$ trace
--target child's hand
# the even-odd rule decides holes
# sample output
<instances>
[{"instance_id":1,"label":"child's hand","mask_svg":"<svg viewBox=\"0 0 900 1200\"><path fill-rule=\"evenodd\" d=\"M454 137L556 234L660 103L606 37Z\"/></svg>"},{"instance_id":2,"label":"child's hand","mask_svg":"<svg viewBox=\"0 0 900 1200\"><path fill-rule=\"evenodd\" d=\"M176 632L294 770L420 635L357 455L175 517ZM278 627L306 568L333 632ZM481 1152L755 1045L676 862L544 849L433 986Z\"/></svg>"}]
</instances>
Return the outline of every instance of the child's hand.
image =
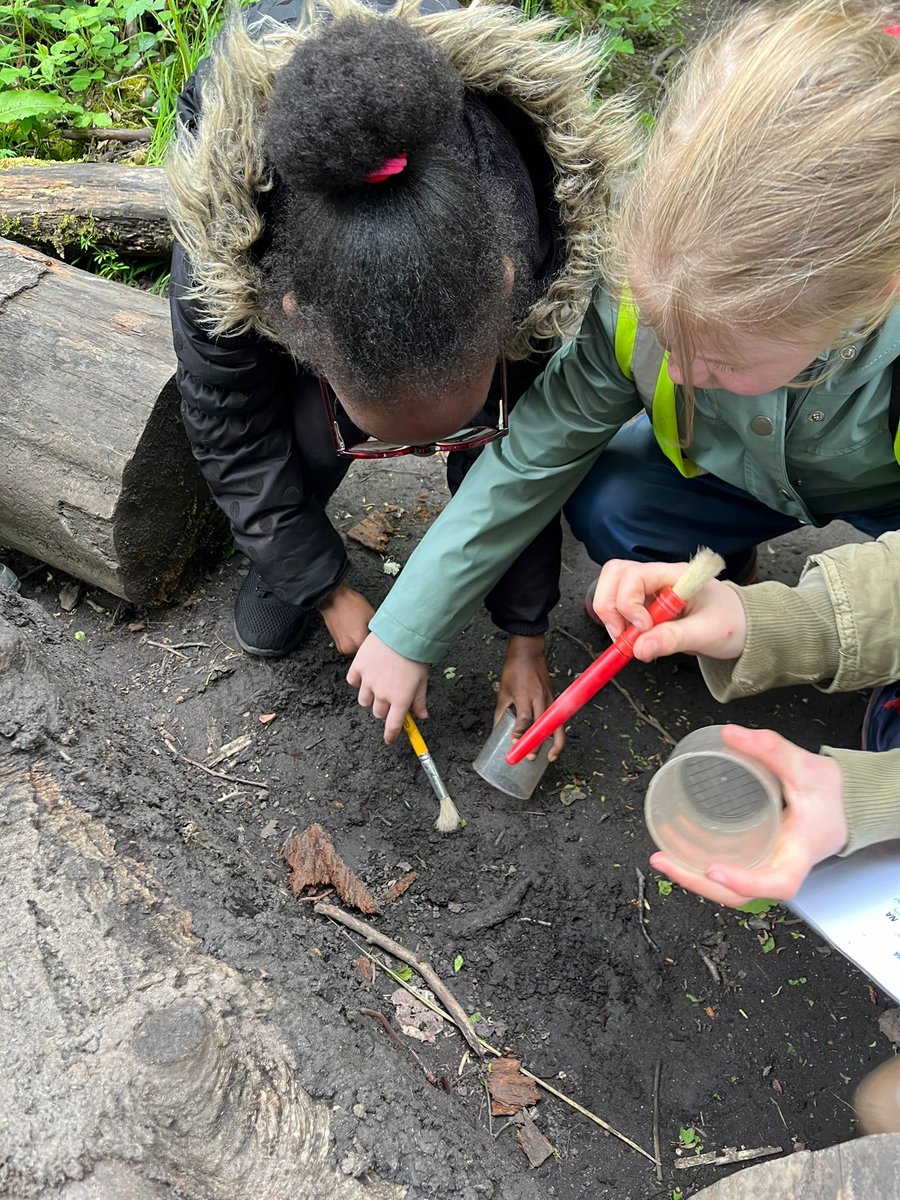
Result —
<instances>
[{"instance_id":1,"label":"child's hand","mask_svg":"<svg viewBox=\"0 0 900 1200\"><path fill-rule=\"evenodd\" d=\"M789 899L795 895L811 869L816 863L840 851L846 845L848 834L843 799L843 781L839 765L835 759L805 751L772 731L756 730L730 725L723 728L723 739L727 745L752 756L771 769L781 780L786 806L777 840L771 852L760 864L750 869L713 865L702 874L690 871L676 864L662 851L651 856L650 863L683 887L718 903L739 907L754 898Z\"/></svg>"},{"instance_id":2,"label":"child's hand","mask_svg":"<svg viewBox=\"0 0 900 1200\"><path fill-rule=\"evenodd\" d=\"M516 741L553 701L554 694L544 654L545 638L539 637L510 635L501 677L493 722L494 726L508 707L513 706L517 718L512 731L512 740ZM558 728L553 736L553 744L549 754L549 761L555 761L565 745L565 728ZM529 760L536 758L537 751L528 756Z\"/></svg>"},{"instance_id":3,"label":"child's hand","mask_svg":"<svg viewBox=\"0 0 900 1200\"><path fill-rule=\"evenodd\" d=\"M384 740L387 744L396 741L401 731L407 712L411 711L414 717L427 718L426 697L428 664L408 659L389 648L375 635L370 633L355 656L346 678L350 686L359 690L358 701L362 707L371 707L373 715L380 720L385 720Z\"/></svg>"},{"instance_id":4,"label":"child's hand","mask_svg":"<svg viewBox=\"0 0 900 1200\"><path fill-rule=\"evenodd\" d=\"M704 586L688 604L681 618L652 627L645 605L662 589L675 583L687 568L687 563L639 563L620 560L611 560L604 565L597 584L593 603L595 611L612 638L617 637L630 623L649 631L638 637L633 648L639 660L648 661L678 652L704 655L719 659L736 659L742 653L746 640L746 619L743 607L736 592L716 579Z\"/></svg>"}]
</instances>

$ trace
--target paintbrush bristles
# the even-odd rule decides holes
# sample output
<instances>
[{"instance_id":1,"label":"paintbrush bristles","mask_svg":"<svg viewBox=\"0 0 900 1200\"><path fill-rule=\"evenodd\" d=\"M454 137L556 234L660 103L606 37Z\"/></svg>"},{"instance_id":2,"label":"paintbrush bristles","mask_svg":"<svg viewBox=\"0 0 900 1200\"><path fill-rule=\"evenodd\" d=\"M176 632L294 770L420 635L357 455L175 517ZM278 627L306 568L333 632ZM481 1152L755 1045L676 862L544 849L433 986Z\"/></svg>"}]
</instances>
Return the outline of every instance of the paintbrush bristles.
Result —
<instances>
[{"instance_id":1,"label":"paintbrush bristles","mask_svg":"<svg viewBox=\"0 0 900 1200\"><path fill-rule=\"evenodd\" d=\"M458 811L452 799L448 794L440 799L440 808L435 827L439 832L446 833L454 832L458 829L460 820Z\"/></svg>"},{"instance_id":2,"label":"paintbrush bristles","mask_svg":"<svg viewBox=\"0 0 900 1200\"><path fill-rule=\"evenodd\" d=\"M701 547L691 560L685 571L673 586L673 590L678 597L685 601L689 600L708 582L718 576L725 567L724 559L720 555L705 547Z\"/></svg>"}]
</instances>

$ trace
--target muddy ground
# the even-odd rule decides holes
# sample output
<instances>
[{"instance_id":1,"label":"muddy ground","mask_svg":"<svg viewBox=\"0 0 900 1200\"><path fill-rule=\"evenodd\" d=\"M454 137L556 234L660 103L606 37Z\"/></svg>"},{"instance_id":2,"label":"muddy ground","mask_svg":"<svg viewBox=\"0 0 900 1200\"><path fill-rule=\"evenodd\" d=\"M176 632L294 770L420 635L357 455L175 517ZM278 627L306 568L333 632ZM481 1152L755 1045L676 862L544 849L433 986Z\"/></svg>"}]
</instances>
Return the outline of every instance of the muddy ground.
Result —
<instances>
[{"instance_id":1,"label":"muddy ground","mask_svg":"<svg viewBox=\"0 0 900 1200\"><path fill-rule=\"evenodd\" d=\"M686 1155L727 1146L817 1148L854 1136L851 1095L859 1078L889 1052L876 1021L887 1003L849 963L783 910L750 921L675 889L664 895L646 861L652 847L640 814L646 783L668 748L647 713L674 736L723 718L694 668L683 661L631 666L619 679L628 696L610 687L573 721L565 754L525 805L486 787L469 766L488 732L504 643L483 614L475 618L432 677L426 739L467 824L451 837L434 832L435 802L407 744L389 748L344 681L346 666L318 625L306 646L283 662L256 661L237 651L230 611L247 563L233 556L184 604L147 615L87 588L69 613L59 602L68 579L14 555L5 558L25 576L22 593L45 609L44 645L95 681L86 694L72 681L68 761L90 745L128 748L126 786L85 777L84 801L113 831L120 851L149 864L177 903L189 909L203 949L286 998L272 1016L297 1053L305 1088L332 1103L336 1160L349 1175L372 1172L407 1187L409 1196L453 1200L490 1196L640 1199L691 1193L722 1175L715 1169L677 1170L680 1129L697 1131ZM280 850L286 838L315 821L331 832L338 851L376 895L411 869L418 878L373 924L432 963L492 1044L511 1047L526 1067L652 1153L654 1073L660 1062L659 1119L664 1178L658 1182L652 1163L559 1100L543 1095L534 1116L557 1154L532 1172L503 1118L489 1119L482 1080L454 1030L413 1046L438 1088L361 1008L392 1014L393 983L380 973L367 983L356 964L361 952L346 935L292 896ZM402 508L387 555L402 564L445 494L437 464L410 462L356 468L331 507L342 529L387 504ZM825 697L805 690L730 705L728 719L773 727L811 749L824 741L855 745L864 696ZM587 652L561 631L599 651L604 642L581 609L592 566L569 540L549 656L559 688L587 664ZM795 579L808 547L843 540L848 531L836 529L784 539L761 551L763 577ZM351 544L352 582L375 600L391 585L380 555ZM637 867L646 873L648 943L639 924ZM160 758L179 786L160 790L147 782ZM246 733L245 750L216 764L217 752ZM239 779L237 783L208 774L187 759Z\"/></svg>"}]
</instances>

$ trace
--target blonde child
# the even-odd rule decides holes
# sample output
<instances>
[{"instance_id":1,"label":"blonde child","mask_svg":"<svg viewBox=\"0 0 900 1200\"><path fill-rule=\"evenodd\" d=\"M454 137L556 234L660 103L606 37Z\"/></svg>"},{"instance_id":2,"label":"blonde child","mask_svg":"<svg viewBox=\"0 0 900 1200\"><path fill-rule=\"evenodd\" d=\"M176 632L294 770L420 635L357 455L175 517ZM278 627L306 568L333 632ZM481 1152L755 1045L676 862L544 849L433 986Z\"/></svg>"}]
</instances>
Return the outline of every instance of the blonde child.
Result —
<instances>
[{"instance_id":1,"label":"blonde child","mask_svg":"<svg viewBox=\"0 0 900 1200\"><path fill-rule=\"evenodd\" d=\"M815 0L792 7L780 4L749 9L695 52L664 106L642 165L624 192L613 251L579 336L562 349L517 407L507 439L489 446L452 504L424 539L378 613L347 677L363 704L386 723L385 740L395 740L407 708L424 716L427 674L506 565L561 506L594 560L683 561L702 542L728 556L732 579L750 577L755 544L804 524L825 525L839 516L874 537L900 527L900 440L891 414L894 360L900 355L900 310L895 306L900 257L900 39L890 31L900 12L886 16L866 5Z\"/></svg>"}]
</instances>

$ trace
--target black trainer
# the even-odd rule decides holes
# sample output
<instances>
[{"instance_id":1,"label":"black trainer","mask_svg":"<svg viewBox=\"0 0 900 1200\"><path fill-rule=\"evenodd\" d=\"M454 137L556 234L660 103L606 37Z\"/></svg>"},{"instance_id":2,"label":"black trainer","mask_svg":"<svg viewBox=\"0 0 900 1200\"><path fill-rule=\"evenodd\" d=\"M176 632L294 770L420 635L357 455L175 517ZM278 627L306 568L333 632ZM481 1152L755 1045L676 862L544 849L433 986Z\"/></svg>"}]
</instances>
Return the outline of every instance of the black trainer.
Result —
<instances>
[{"instance_id":1,"label":"black trainer","mask_svg":"<svg viewBox=\"0 0 900 1200\"><path fill-rule=\"evenodd\" d=\"M239 592L235 605L234 626L237 639L242 649L251 655L271 658L283 656L296 649L306 636L310 621L310 613L298 606L281 601L266 585L253 566Z\"/></svg>"}]
</instances>

